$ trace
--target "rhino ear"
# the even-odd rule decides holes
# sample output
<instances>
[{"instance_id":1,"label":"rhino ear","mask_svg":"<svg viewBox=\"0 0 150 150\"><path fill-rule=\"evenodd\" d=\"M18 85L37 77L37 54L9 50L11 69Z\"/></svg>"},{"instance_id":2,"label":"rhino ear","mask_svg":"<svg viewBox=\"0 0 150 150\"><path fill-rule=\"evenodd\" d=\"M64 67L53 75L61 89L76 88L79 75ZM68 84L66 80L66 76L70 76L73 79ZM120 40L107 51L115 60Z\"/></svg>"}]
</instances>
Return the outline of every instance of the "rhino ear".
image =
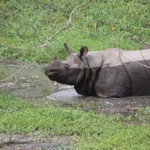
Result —
<instances>
[{"instance_id":1,"label":"rhino ear","mask_svg":"<svg viewBox=\"0 0 150 150\"><path fill-rule=\"evenodd\" d=\"M81 46L80 53L80 57L85 56L88 52L88 47L84 46L82 48Z\"/></svg>"},{"instance_id":2,"label":"rhino ear","mask_svg":"<svg viewBox=\"0 0 150 150\"><path fill-rule=\"evenodd\" d=\"M69 46L65 43L64 42L64 46L68 54L68 55L72 53L72 49L68 47Z\"/></svg>"}]
</instances>

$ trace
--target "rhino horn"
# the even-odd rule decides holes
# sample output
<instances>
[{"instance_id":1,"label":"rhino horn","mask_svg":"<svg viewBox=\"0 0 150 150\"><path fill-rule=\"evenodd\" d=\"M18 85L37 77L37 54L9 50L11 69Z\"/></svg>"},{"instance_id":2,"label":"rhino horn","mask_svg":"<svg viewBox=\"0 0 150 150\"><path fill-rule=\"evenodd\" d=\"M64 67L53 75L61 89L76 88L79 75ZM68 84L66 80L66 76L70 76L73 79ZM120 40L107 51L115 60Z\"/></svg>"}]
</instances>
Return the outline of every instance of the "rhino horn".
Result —
<instances>
[{"instance_id":1,"label":"rhino horn","mask_svg":"<svg viewBox=\"0 0 150 150\"><path fill-rule=\"evenodd\" d=\"M68 47L69 46L65 43L64 42L64 46L68 54L68 55L72 53L72 49Z\"/></svg>"}]
</instances>

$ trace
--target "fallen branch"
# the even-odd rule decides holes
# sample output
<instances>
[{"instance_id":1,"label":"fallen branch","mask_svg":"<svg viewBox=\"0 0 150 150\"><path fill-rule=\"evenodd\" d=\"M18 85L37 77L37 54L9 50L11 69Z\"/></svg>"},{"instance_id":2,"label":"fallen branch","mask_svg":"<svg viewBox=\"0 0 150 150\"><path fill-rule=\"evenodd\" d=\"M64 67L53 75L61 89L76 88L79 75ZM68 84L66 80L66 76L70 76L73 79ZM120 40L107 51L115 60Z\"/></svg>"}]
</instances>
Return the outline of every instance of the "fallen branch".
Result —
<instances>
[{"instance_id":1,"label":"fallen branch","mask_svg":"<svg viewBox=\"0 0 150 150\"><path fill-rule=\"evenodd\" d=\"M58 34L63 30L69 26L72 22L72 17L75 12L76 11L82 7L86 5L92 1L87 1L89 2L86 2L82 4L79 6L78 6L70 13L69 18L66 24L67 25L65 25L58 30L50 37L45 41L45 43L36 47L25 48L13 46L11 45L1 45L3 46L2 49L3 47L8 48L16 49L25 50L30 49L43 48L48 45L49 42Z\"/></svg>"},{"instance_id":2,"label":"fallen branch","mask_svg":"<svg viewBox=\"0 0 150 150\"><path fill-rule=\"evenodd\" d=\"M51 40L58 34L63 30L65 29L71 24L72 20L72 16L75 12L76 11L80 8L86 5L92 1L87 1L89 2L86 2L82 4L79 6L78 6L70 13L68 21L66 24L67 25L65 25L58 30L50 37L45 41L45 43L37 47L38 48L42 48L48 45Z\"/></svg>"},{"instance_id":3,"label":"fallen branch","mask_svg":"<svg viewBox=\"0 0 150 150\"><path fill-rule=\"evenodd\" d=\"M27 65L25 65L22 67L17 71L10 76L7 77L1 80L0 81L0 82L4 82L13 77L21 71L26 67L32 66L30 65L25 66Z\"/></svg>"},{"instance_id":4,"label":"fallen branch","mask_svg":"<svg viewBox=\"0 0 150 150\"><path fill-rule=\"evenodd\" d=\"M24 69L24 68L29 67L33 64L29 64L27 65L22 66L19 70L18 70L12 74L12 75L5 78L1 80L0 79L0 83L4 82L8 80L13 77ZM43 51L44 50L40 50L36 53L38 54L36 56L38 57L34 57L34 60L36 60L40 55Z\"/></svg>"}]
</instances>

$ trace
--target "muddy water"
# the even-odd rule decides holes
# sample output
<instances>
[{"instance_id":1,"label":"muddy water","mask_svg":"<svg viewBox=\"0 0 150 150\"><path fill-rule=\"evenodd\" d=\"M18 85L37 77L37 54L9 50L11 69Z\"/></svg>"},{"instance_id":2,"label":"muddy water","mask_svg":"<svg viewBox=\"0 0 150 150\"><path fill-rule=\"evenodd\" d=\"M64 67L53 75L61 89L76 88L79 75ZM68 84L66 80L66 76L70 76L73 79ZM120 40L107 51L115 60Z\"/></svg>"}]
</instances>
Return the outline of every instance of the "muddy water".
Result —
<instances>
[{"instance_id":1,"label":"muddy water","mask_svg":"<svg viewBox=\"0 0 150 150\"><path fill-rule=\"evenodd\" d=\"M3 150L67 150L71 149L71 141L74 141L74 137L60 136L47 137L47 138L42 136L41 134L40 136L34 135L21 135L17 134L15 135L11 135L9 136L5 134L1 134L1 136L3 139L3 140L0 144L0 149Z\"/></svg>"},{"instance_id":2,"label":"muddy water","mask_svg":"<svg viewBox=\"0 0 150 150\"><path fill-rule=\"evenodd\" d=\"M45 97L48 95L50 95L56 91L58 91L58 85L56 85L52 82L49 82L48 78L45 77L43 71L44 73L44 68L46 65L29 64L25 63L20 63L14 60L1 60L0 63L0 92L7 93L21 98L25 100L32 100L32 101L44 103L45 102L52 102ZM48 149L52 150L71 149L71 142L74 141L74 137L60 136L47 137L47 138L44 137L38 133L33 133L30 135L8 134L0 133L0 149L5 150L46 150ZM7 77L12 76L11 79ZM1 80L6 79L8 80L3 81ZM17 74L14 73L18 72ZM11 75L15 74L14 76ZM59 89L61 89L60 86Z\"/></svg>"},{"instance_id":3,"label":"muddy water","mask_svg":"<svg viewBox=\"0 0 150 150\"><path fill-rule=\"evenodd\" d=\"M6 62L6 61L0 64L0 71L3 75L6 78L12 75L20 69L22 70L14 76L7 80L3 82L4 81L1 81L0 86L0 90L4 92L9 93L15 96L23 98L28 98L35 99L35 100L39 98L44 97L44 94L46 94L46 91L49 95L51 90L52 92L52 87L50 81L48 84L48 79L43 77L43 71L44 65L40 66L40 65L22 64L21 64L18 62Z\"/></svg>"},{"instance_id":4,"label":"muddy water","mask_svg":"<svg viewBox=\"0 0 150 150\"><path fill-rule=\"evenodd\" d=\"M42 102L46 101L47 102L55 102L60 104L63 106L80 107L85 110L93 110L97 112L101 112L106 114L119 113L129 114L133 113L137 110L142 107L150 106L150 96L133 97L119 98L106 98L88 97L82 96L77 94L75 90L71 86L61 85L51 81L44 75L44 68L48 65L44 64L41 65L35 64L20 63L16 61L12 61L4 60L0 62L0 72L2 76L6 78L10 76L20 69L21 68L23 69L22 70L14 76L11 78L5 81L1 81L0 84L0 90L1 92L5 92L24 99L31 99L35 101Z\"/></svg>"},{"instance_id":5,"label":"muddy water","mask_svg":"<svg viewBox=\"0 0 150 150\"><path fill-rule=\"evenodd\" d=\"M143 107L150 106L150 96L137 97L115 98L104 98L88 97L82 96L77 94L73 87L62 85L50 81L44 74L44 67L48 66L45 64L40 65L34 64L20 63L16 61L0 60L0 92L3 92L11 94L17 97L23 98L25 100L29 99L38 102L43 102L55 103L59 104L64 107L75 107L73 108L79 107L86 111L92 110L99 113L103 113L108 115L111 114L118 113L126 115L130 114L134 114L138 109ZM74 141L69 137L59 137L55 136L48 139L44 139L43 143L43 137L36 136L32 135L25 136L19 135L12 135L4 134L0 133L0 148L5 149L13 150L18 149L30 149L28 150L35 149L56 149L54 150L61 149L71 149L70 145L70 141ZM8 80L2 81L3 78ZM11 76L11 78L7 78ZM17 74L14 73L18 72ZM15 74L14 76L11 75Z\"/></svg>"},{"instance_id":6,"label":"muddy water","mask_svg":"<svg viewBox=\"0 0 150 150\"><path fill-rule=\"evenodd\" d=\"M97 112L107 114L107 115L116 113L120 113L125 115L129 115L133 114L139 109L145 107L150 106L150 98L149 96L137 97L116 98L105 98L89 97L85 97L77 94L75 90L74 89L70 89L68 90L60 91L50 95L46 97L51 100L59 101L64 104L72 106L75 105L82 107L82 109L87 110L93 110Z\"/></svg>"}]
</instances>

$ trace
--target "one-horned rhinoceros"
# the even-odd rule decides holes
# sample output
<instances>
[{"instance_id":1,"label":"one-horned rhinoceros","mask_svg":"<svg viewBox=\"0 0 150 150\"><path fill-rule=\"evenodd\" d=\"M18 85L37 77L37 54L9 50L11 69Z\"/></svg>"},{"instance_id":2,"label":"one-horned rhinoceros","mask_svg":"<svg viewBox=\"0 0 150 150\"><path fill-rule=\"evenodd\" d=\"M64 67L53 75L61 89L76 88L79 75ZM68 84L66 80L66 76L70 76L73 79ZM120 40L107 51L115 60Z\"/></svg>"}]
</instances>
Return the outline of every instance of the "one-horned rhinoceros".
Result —
<instances>
[{"instance_id":1,"label":"one-horned rhinoceros","mask_svg":"<svg viewBox=\"0 0 150 150\"><path fill-rule=\"evenodd\" d=\"M111 48L107 49L103 51L98 51L88 52L88 47L81 47L79 54L73 53L71 49L64 43L65 50L66 49L68 54L68 58L64 61L60 61L56 58L53 59L49 66L45 69L45 73L49 78L51 80L56 81L63 84L73 85L78 94L86 96L111 97L116 97L135 96L150 95L150 49L138 51L124 51L119 49Z\"/></svg>"}]
</instances>

